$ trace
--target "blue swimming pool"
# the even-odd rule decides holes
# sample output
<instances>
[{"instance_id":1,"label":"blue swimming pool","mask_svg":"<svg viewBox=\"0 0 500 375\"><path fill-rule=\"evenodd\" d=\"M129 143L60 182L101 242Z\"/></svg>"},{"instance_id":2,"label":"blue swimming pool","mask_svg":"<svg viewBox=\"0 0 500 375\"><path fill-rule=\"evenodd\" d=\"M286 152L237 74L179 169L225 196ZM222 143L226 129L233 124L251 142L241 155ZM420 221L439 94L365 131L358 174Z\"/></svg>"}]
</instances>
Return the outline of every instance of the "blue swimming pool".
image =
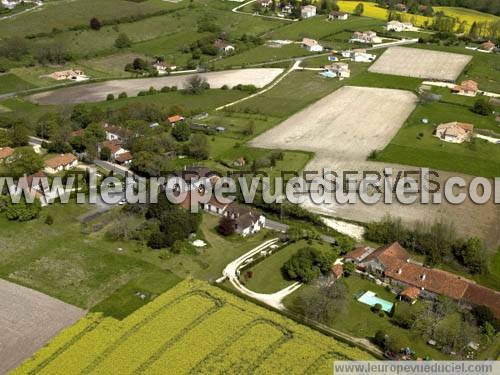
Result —
<instances>
[{"instance_id":1,"label":"blue swimming pool","mask_svg":"<svg viewBox=\"0 0 500 375\"><path fill-rule=\"evenodd\" d=\"M394 304L390 302L376 296L376 293L375 293L371 291L367 291L357 299L359 302L372 306L379 304L382 306L382 310L388 313L390 312Z\"/></svg>"}]
</instances>

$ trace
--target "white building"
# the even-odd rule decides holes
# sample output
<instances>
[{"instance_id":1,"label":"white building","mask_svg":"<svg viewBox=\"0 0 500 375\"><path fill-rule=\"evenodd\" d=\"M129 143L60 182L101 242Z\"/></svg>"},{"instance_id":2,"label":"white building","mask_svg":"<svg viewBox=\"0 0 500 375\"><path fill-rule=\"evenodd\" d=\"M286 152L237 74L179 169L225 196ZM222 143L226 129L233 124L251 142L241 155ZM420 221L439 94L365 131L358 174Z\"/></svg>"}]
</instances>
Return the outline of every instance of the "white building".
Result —
<instances>
[{"instance_id":1,"label":"white building","mask_svg":"<svg viewBox=\"0 0 500 375\"><path fill-rule=\"evenodd\" d=\"M232 202L233 203L222 203L213 197L206 203L202 204L202 208L206 211L222 216L228 217L233 220L235 232L238 233L244 237L258 232L265 227L266 219L260 212L252 208Z\"/></svg>"},{"instance_id":2,"label":"white building","mask_svg":"<svg viewBox=\"0 0 500 375\"><path fill-rule=\"evenodd\" d=\"M347 20L348 18L348 13L346 13L339 11L333 11L329 14L328 18L330 21L337 20Z\"/></svg>"},{"instance_id":3,"label":"white building","mask_svg":"<svg viewBox=\"0 0 500 375\"><path fill-rule=\"evenodd\" d=\"M302 47L305 48L309 51L314 52L319 52L323 51L323 48L316 40L308 38L303 38L302 43Z\"/></svg>"},{"instance_id":4,"label":"white building","mask_svg":"<svg viewBox=\"0 0 500 375\"><path fill-rule=\"evenodd\" d=\"M78 160L71 152L66 154L62 154L55 157L51 159L45 161L45 172L51 174L55 174L59 172L71 169L78 165Z\"/></svg>"},{"instance_id":5,"label":"white building","mask_svg":"<svg viewBox=\"0 0 500 375\"><path fill-rule=\"evenodd\" d=\"M414 27L412 23L408 23L408 22L405 23L395 20L391 21L389 21L386 26L387 31L393 31L397 32L408 31L416 31L419 30L415 27Z\"/></svg>"},{"instance_id":6,"label":"white building","mask_svg":"<svg viewBox=\"0 0 500 375\"><path fill-rule=\"evenodd\" d=\"M350 42L354 42L370 44L375 44L382 43L382 38L377 36L376 32L372 31L367 31L365 32L354 32L353 36L351 37Z\"/></svg>"},{"instance_id":7,"label":"white building","mask_svg":"<svg viewBox=\"0 0 500 375\"><path fill-rule=\"evenodd\" d=\"M310 18L316 16L316 7L312 5L306 5L308 6L303 6L301 9L301 17L305 19Z\"/></svg>"},{"instance_id":8,"label":"white building","mask_svg":"<svg viewBox=\"0 0 500 375\"><path fill-rule=\"evenodd\" d=\"M366 49L354 49L352 50L346 50L341 52L341 53L343 57L351 59L351 61L358 62L374 62L377 56L373 54L366 53Z\"/></svg>"}]
</instances>

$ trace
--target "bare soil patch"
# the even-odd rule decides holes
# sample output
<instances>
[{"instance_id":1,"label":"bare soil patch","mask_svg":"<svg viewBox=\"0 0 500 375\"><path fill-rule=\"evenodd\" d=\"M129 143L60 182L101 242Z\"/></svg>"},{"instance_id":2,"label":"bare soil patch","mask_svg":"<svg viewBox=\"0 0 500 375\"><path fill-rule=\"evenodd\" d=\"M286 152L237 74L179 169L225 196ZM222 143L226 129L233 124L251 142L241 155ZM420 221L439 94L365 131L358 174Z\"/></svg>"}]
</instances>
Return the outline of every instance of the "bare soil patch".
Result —
<instances>
[{"instance_id":1,"label":"bare soil patch","mask_svg":"<svg viewBox=\"0 0 500 375\"><path fill-rule=\"evenodd\" d=\"M0 279L0 374L6 373L14 368L53 338L63 329L74 323L85 315L85 311L34 290Z\"/></svg>"},{"instance_id":2,"label":"bare soil patch","mask_svg":"<svg viewBox=\"0 0 500 375\"><path fill-rule=\"evenodd\" d=\"M361 181L363 171L374 171L382 174L385 167L393 168L393 176L404 171L420 171L415 167L366 161L372 150L382 149L389 143L415 107L416 103L416 96L410 92L398 90L356 87L347 87L340 89L291 117L279 125L254 139L251 143L254 147L315 151L316 157L306 166L305 171L320 171L324 168L330 168L340 175L347 171L358 171L357 179ZM328 204L316 204L309 199L303 204L308 210L327 216L361 222L377 221L387 214L396 217L401 217L405 222L442 220L454 222L459 234L463 236L478 235L487 240L492 247L500 243L500 208L491 203L479 206L468 200L461 205L453 205L444 201L440 204L422 204L418 202L408 205L398 203L395 196L391 205L380 202L372 205L363 203L358 197L356 204L339 204L334 201ZM440 177L432 179L442 183L454 174L436 170ZM409 175L418 180L418 176L414 173ZM471 176L463 176L467 180L471 180Z\"/></svg>"},{"instance_id":3,"label":"bare soil patch","mask_svg":"<svg viewBox=\"0 0 500 375\"><path fill-rule=\"evenodd\" d=\"M420 78L429 79L437 79L450 81L454 81L460 74L472 58L472 56L459 54L421 49L400 47L391 47L384 52L368 70L371 72Z\"/></svg>"},{"instance_id":4,"label":"bare soil patch","mask_svg":"<svg viewBox=\"0 0 500 375\"><path fill-rule=\"evenodd\" d=\"M416 105L416 96L409 92L400 90L345 86L327 96L286 120L282 123L253 140L251 144L257 147L286 149L311 151L323 156L339 155L339 159L365 160L372 150L382 148L389 143Z\"/></svg>"},{"instance_id":5,"label":"bare soil patch","mask_svg":"<svg viewBox=\"0 0 500 375\"><path fill-rule=\"evenodd\" d=\"M186 80L196 74L189 74L187 75L175 75L153 78L114 80L98 83L88 84L35 94L28 97L28 99L36 103L44 105L49 105L72 104L86 102L96 102L105 100L108 94L113 94L116 96L125 91L130 96L136 96L140 91L147 90L152 86L156 89L160 89L165 86L176 86L180 89L182 89ZM206 78L211 88L220 88L226 84L229 88L239 84L252 84L259 88L263 87L270 83L283 72L283 69L275 68L257 68L253 69L243 69L226 71L202 73L198 75Z\"/></svg>"}]
</instances>

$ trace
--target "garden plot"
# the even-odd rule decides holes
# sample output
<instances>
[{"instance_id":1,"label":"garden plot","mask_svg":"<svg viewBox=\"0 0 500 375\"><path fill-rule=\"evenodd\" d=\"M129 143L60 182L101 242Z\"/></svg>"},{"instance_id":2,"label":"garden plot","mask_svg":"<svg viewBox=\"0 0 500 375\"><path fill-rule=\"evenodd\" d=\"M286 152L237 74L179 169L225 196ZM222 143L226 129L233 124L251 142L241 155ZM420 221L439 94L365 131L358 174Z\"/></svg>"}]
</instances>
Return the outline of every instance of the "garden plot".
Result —
<instances>
[{"instance_id":1,"label":"garden plot","mask_svg":"<svg viewBox=\"0 0 500 375\"><path fill-rule=\"evenodd\" d=\"M155 78L132 79L116 80L78 86L40 93L30 96L29 99L36 103L44 105L51 105L70 104L86 102L96 102L105 100L108 94L113 94L116 96L125 91L130 96L135 96L141 91L148 90L151 86L158 90L165 86L177 86L180 90L185 83L193 74L188 75L173 75L165 77ZM255 68L205 73L199 74L209 82L211 88L220 88L225 85L230 88L239 84L247 85L252 84L259 88L263 87L270 83L283 72L283 69L275 68Z\"/></svg>"},{"instance_id":2,"label":"garden plot","mask_svg":"<svg viewBox=\"0 0 500 375\"><path fill-rule=\"evenodd\" d=\"M426 50L422 49L399 47L391 47L380 56L372 66L368 69L370 72L413 77L428 79L435 79L453 81L457 78L472 58L471 56L453 53Z\"/></svg>"},{"instance_id":3,"label":"garden plot","mask_svg":"<svg viewBox=\"0 0 500 375\"><path fill-rule=\"evenodd\" d=\"M400 90L346 86L341 88L286 120L284 122L253 140L252 145L257 147L302 150L315 152L320 157L328 157L336 155L341 159L359 160L364 161L373 149L382 149L395 135L401 126L413 110L416 104L416 96L409 92Z\"/></svg>"},{"instance_id":4,"label":"garden plot","mask_svg":"<svg viewBox=\"0 0 500 375\"><path fill-rule=\"evenodd\" d=\"M86 313L80 309L38 292L0 279L0 375L14 368L40 348L63 329L79 320Z\"/></svg>"}]
</instances>

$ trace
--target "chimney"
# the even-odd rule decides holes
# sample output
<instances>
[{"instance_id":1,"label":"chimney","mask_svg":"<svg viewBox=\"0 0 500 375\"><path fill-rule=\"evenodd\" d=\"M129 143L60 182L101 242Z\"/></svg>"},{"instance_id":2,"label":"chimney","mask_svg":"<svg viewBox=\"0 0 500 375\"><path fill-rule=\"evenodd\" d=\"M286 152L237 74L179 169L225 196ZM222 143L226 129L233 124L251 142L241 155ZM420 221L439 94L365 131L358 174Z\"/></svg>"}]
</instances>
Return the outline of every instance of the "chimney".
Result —
<instances>
[{"instance_id":1,"label":"chimney","mask_svg":"<svg viewBox=\"0 0 500 375\"><path fill-rule=\"evenodd\" d=\"M426 278L426 274L422 274L421 276L421 280L425 280Z\"/></svg>"},{"instance_id":2,"label":"chimney","mask_svg":"<svg viewBox=\"0 0 500 375\"><path fill-rule=\"evenodd\" d=\"M402 274L402 269L400 268L398 268L397 274Z\"/></svg>"}]
</instances>

